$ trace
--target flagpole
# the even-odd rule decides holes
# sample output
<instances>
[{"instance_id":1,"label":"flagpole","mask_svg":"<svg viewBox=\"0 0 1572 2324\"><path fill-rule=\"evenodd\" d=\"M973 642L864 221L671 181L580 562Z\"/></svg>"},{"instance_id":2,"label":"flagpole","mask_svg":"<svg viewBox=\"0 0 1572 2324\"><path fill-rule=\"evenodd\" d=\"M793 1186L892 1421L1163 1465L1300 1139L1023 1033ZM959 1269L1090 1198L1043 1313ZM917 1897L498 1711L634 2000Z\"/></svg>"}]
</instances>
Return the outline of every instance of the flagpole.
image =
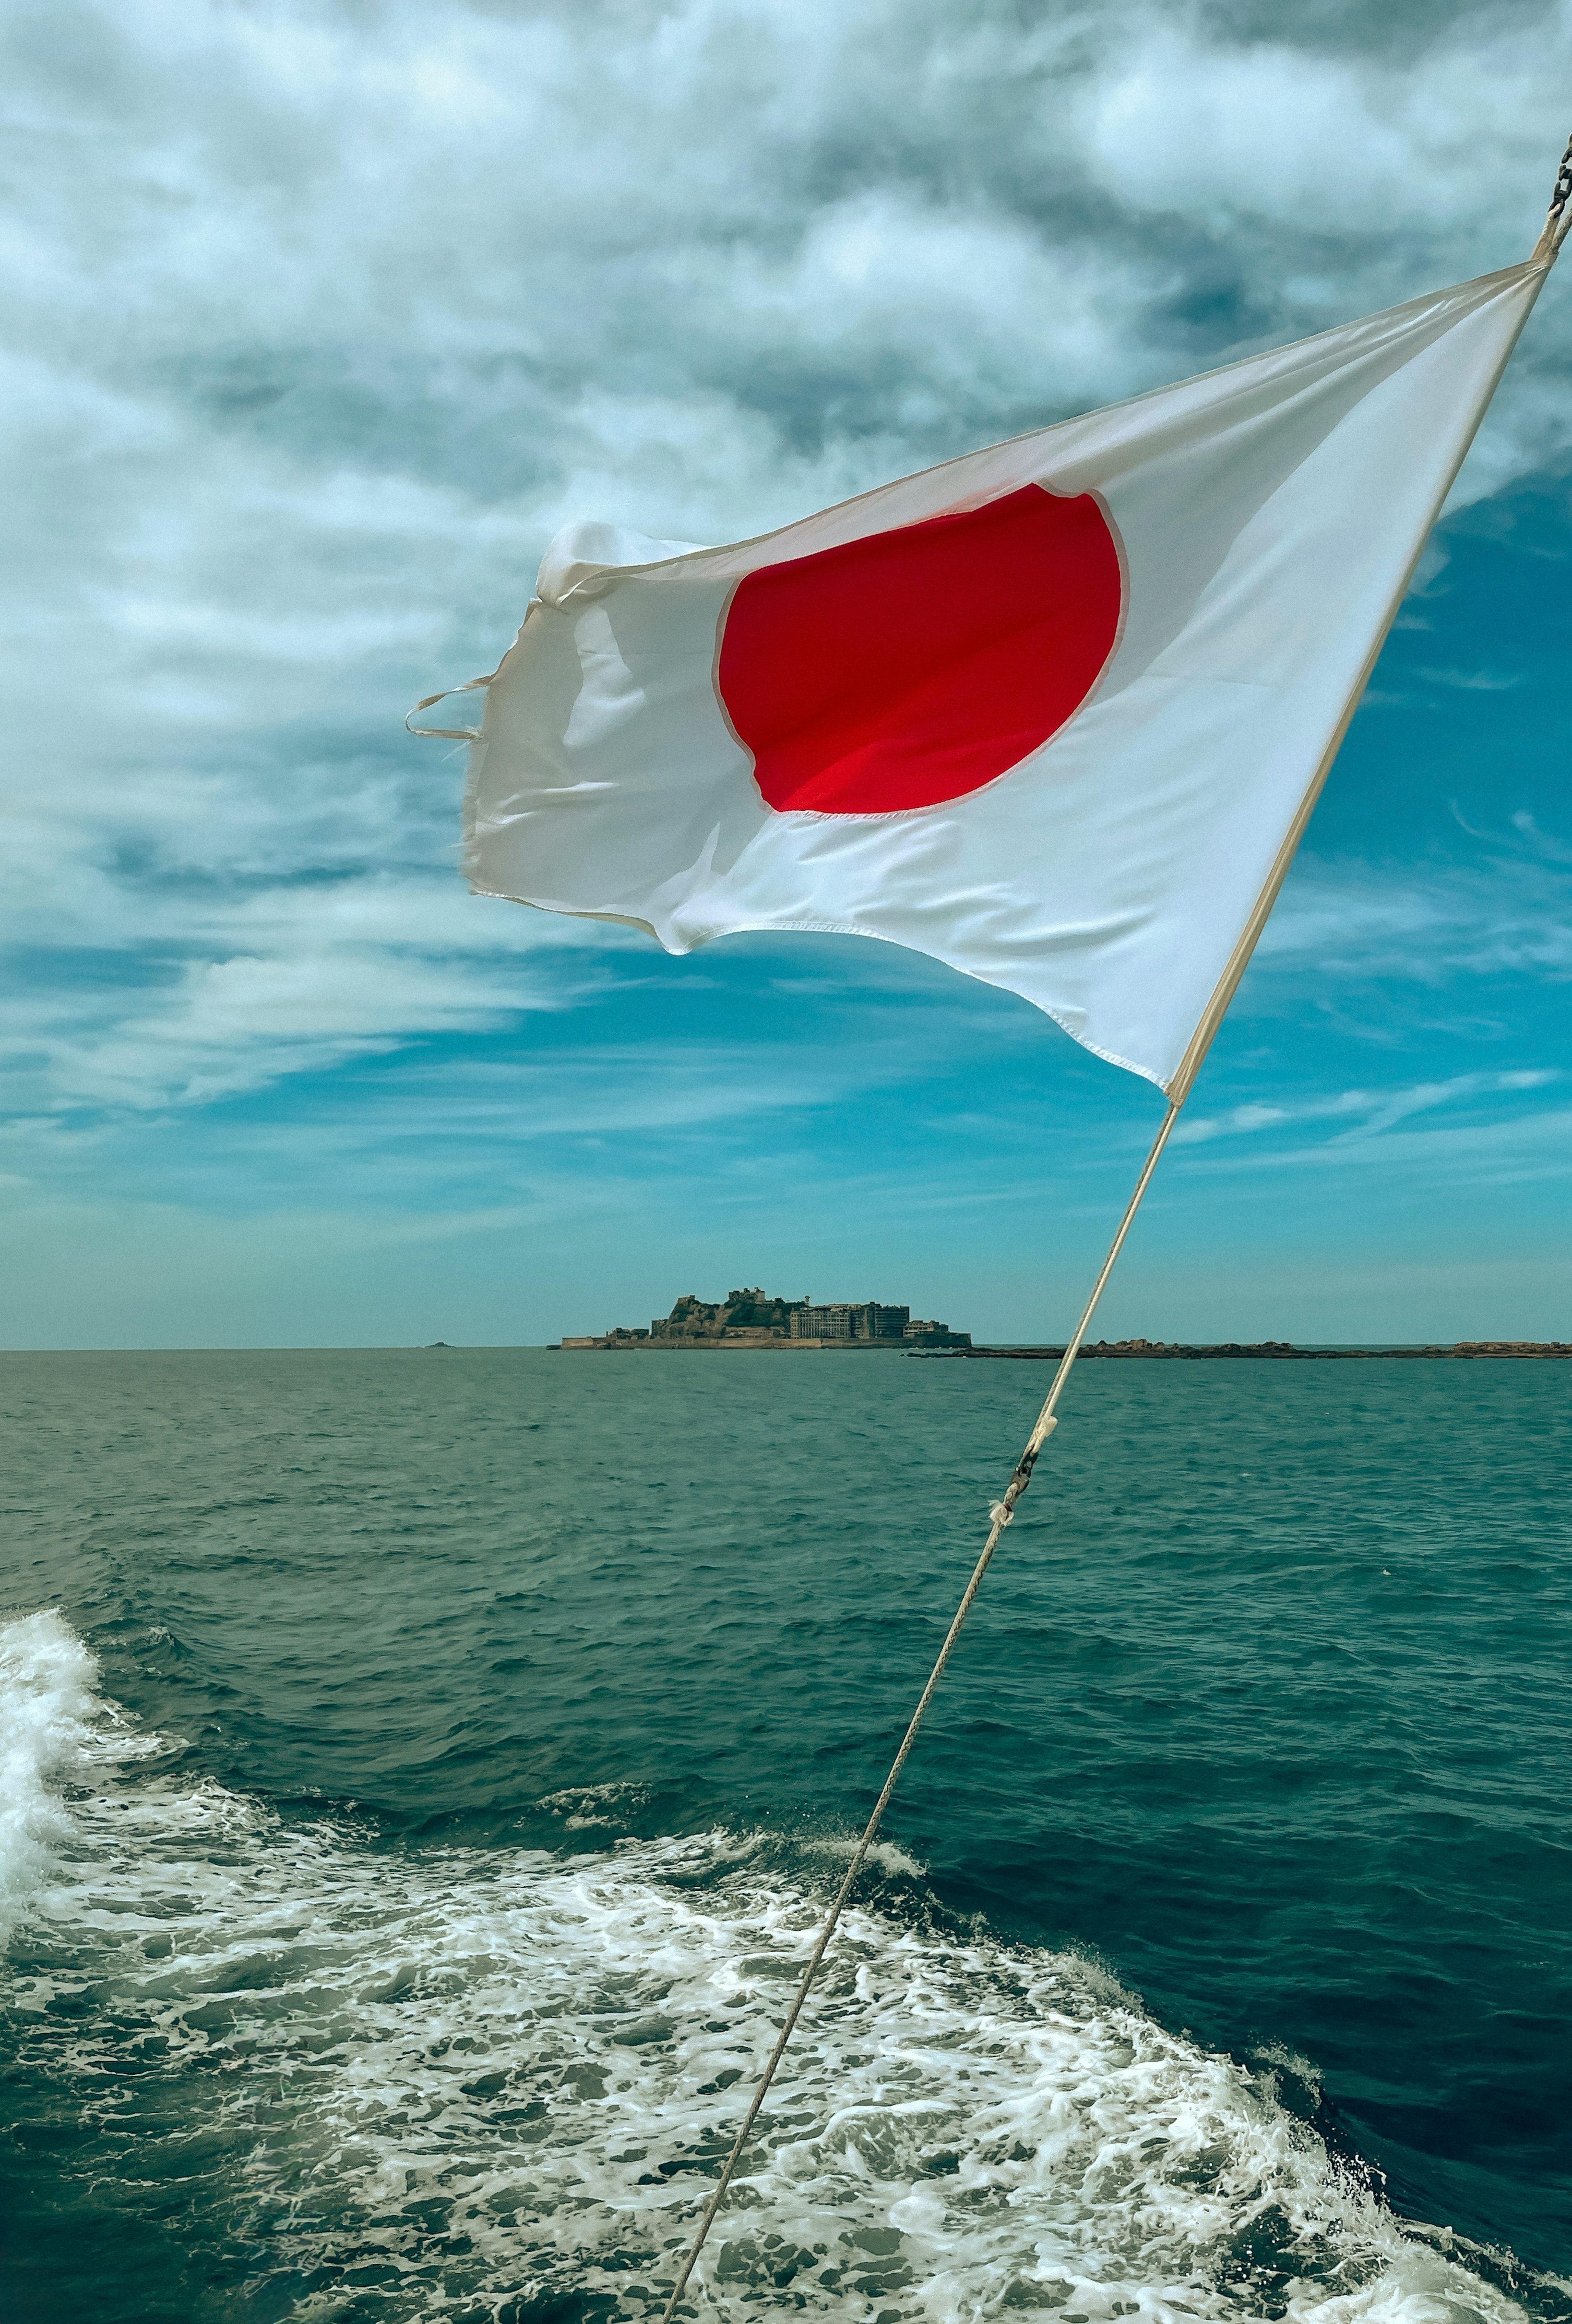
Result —
<instances>
[{"instance_id":1,"label":"flagpole","mask_svg":"<svg viewBox=\"0 0 1572 2324\"><path fill-rule=\"evenodd\" d=\"M1042 1446L1057 1426L1056 1409L1096 1308L1183 1104L1183 1094L1171 1098L1073 1335L1059 1362L1046 1398L1002 1499L991 1506L989 1532L873 1810L824 1922L790 2008L675 2282L661 2323L671 2324L690 2275L710 2230L810 1991L849 1895L877 1832L884 1812L1003 1531L1027 1488Z\"/></svg>"}]
</instances>

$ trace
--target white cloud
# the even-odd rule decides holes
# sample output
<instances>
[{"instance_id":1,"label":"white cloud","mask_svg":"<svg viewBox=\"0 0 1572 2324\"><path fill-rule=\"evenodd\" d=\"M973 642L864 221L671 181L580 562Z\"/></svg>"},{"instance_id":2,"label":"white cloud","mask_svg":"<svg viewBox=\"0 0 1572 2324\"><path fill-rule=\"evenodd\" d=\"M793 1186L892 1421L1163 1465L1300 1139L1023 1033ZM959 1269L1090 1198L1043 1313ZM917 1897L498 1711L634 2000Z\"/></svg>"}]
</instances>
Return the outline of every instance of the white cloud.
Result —
<instances>
[{"instance_id":1,"label":"white cloud","mask_svg":"<svg viewBox=\"0 0 1572 2324\"><path fill-rule=\"evenodd\" d=\"M117 985L92 976L48 998L20 983L7 1040L25 1104L190 1102L433 1030L490 1026L513 1008L569 1003L587 973L559 948L616 943L493 913L485 937L451 872L457 762L403 738L398 721L414 694L490 665L517 623L543 540L568 515L611 515L656 533L707 540L752 531L903 468L1512 257L1532 241L1562 134L1572 15L1444 9L1413 32L1373 7L1343 41L1234 32L1202 7L939 8L934 0L674 0L674 5L273 5L163 0L129 11L70 0L11 11L5 33L14 179L5 244L11 572L4 604L11 723L8 887L16 940L124 955ZM1566 913L1549 927L1481 875L1389 893L1299 883L1262 954L1382 973L1408 943L1552 974L1572 964ZM1554 288L1536 318L1464 491L1477 495L1572 447L1561 378L1572 318Z\"/></svg>"},{"instance_id":2,"label":"white cloud","mask_svg":"<svg viewBox=\"0 0 1572 2324\"><path fill-rule=\"evenodd\" d=\"M1364 1135L1310 1139L1262 1148L1202 1150L1186 1160L1188 1170L1280 1174L1368 1170L1386 1205L1401 1199L1401 1190L1446 1188L1454 1202L1479 1190L1553 1183L1572 1177L1572 1111L1563 1106L1513 1110L1483 1109L1470 1120Z\"/></svg>"},{"instance_id":3,"label":"white cloud","mask_svg":"<svg viewBox=\"0 0 1572 2324\"><path fill-rule=\"evenodd\" d=\"M1198 1145L1316 1122L1346 1124L1334 1141L1339 1144L1380 1137L1417 1114L1479 1099L1538 1091L1559 1082L1562 1074L1554 1068L1525 1068L1493 1072L1475 1072L1406 1087L1349 1091L1300 1099L1286 1104L1244 1103L1211 1115L1188 1115L1172 1134L1175 1145Z\"/></svg>"},{"instance_id":4,"label":"white cloud","mask_svg":"<svg viewBox=\"0 0 1572 2324\"><path fill-rule=\"evenodd\" d=\"M1250 975L1258 991L1276 975L1330 986L1376 980L1435 986L1453 978L1529 977L1551 982L1572 976L1572 881L1567 877L1561 843L1542 833L1530 816L1514 818L1514 831L1488 843L1475 863L1420 870L1392 864L1337 864L1303 858L1296 867L1262 939Z\"/></svg>"},{"instance_id":5,"label":"white cloud","mask_svg":"<svg viewBox=\"0 0 1572 2324\"><path fill-rule=\"evenodd\" d=\"M1236 42L1197 35L1196 18L1151 16L1075 95L1070 106L1091 161L1109 192L1133 207L1233 221L1255 217L1308 233L1343 231L1369 244L1374 221L1410 245L1417 236L1456 244L1456 232L1532 238L1541 220L1521 200L1562 127L1556 86L1545 79L1549 55L1566 55L1567 23L1552 15L1530 35L1521 20L1482 10L1448 27L1441 18L1419 53L1307 51L1285 27L1276 39ZM1146 164L1137 174L1129 166L1135 152Z\"/></svg>"}]
</instances>

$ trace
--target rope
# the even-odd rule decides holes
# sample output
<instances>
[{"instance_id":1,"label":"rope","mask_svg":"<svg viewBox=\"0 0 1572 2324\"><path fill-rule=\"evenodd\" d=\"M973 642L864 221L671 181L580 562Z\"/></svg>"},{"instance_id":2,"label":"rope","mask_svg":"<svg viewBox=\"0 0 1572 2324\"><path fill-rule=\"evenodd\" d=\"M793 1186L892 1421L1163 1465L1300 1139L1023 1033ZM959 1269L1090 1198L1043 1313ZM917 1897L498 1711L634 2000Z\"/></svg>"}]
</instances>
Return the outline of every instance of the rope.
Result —
<instances>
[{"instance_id":1,"label":"rope","mask_svg":"<svg viewBox=\"0 0 1572 2324\"><path fill-rule=\"evenodd\" d=\"M420 713L444 700L467 691L483 690L488 687L498 673L495 671L452 687L448 687L419 701L406 715L403 723L408 733L418 737L476 742L481 739L483 730L480 726L455 729L416 726L410 724Z\"/></svg>"},{"instance_id":2,"label":"rope","mask_svg":"<svg viewBox=\"0 0 1572 2324\"><path fill-rule=\"evenodd\" d=\"M1572 198L1572 141L1569 141L1558 171L1544 226L1533 257L1553 260L1572 227L1572 217L1567 214L1568 202Z\"/></svg>"},{"instance_id":3,"label":"rope","mask_svg":"<svg viewBox=\"0 0 1572 2324\"><path fill-rule=\"evenodd\" d=\"M1058 1366L1046 1399L1002 1499L990 1507L990 1530L875 1804L823 1923L793 2000L681 2266L661 2323L670 2324L803 2008L854 1884L859 1873L1001 1536L1028 1485L1040 1449L1058 1425L1055 1409L1094 1314L1178 1116L1181 1101L1170 1102L1071 1341Z\"/></svg>"}]
</instances>

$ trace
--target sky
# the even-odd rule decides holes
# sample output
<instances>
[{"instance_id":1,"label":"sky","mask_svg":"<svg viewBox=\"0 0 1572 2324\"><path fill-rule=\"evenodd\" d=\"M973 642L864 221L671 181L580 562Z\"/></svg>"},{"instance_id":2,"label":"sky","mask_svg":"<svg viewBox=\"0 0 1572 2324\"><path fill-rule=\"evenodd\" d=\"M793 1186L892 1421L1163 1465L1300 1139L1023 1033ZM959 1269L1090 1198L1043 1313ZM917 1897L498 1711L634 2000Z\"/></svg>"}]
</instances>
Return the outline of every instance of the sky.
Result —
<instances>
[{"instance_id":1,"label":"sky","mask_svg":"<svg viewBox=\"0 0 1572 2324\"><path fill-rule=\"evenodd\" d=\"M134 8L14 0L4 19L7 729L0 1037L0 1344L14 1347L538 1344L755 1282L789 1296L898 1301L987 1339L1054 1340L1068 1329L1162 1110L1151 1087L1083 1052L1028 1005L892 946L842 939L734 937L678 961L633 933L468 896L457 869L460 752L403 733L415 697L494 667L519 625L544 543L575 517L699 542L746 537L912 468L1515 261L1534 243L1572 117L1572 8L1405 0L1181 6L937 0L140 0ZM1109 1336L1403 1342L1572 1335L1572 836L1565 679L1572 447L1572 263L1549 282L1390 641L1267 934L1190 1102L1098 1320Z\"/></svg>"}]
</instances>

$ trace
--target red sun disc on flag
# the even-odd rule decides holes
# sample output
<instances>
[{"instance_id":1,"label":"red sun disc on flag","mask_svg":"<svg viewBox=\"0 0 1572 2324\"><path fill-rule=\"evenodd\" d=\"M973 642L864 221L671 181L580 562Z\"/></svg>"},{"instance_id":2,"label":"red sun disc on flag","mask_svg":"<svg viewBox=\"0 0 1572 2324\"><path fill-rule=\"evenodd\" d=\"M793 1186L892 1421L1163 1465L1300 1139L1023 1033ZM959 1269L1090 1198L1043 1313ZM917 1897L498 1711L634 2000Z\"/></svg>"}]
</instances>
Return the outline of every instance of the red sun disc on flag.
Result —
<instances>
[{"instance_id":1,"label":"red sun disc on flag","mask_svg":"<svg viewBox=\"0 0 1572 2324\"><path fill-rule=\"evenodd\" d=\"M926 807L976 792L1022 761L1070 719L1096 685L1117 641L1123 602L1122 558L1108 520L1095 496L1059 497L1031 484L977 508L876 533L851 543L757 569L741 579L726 613L718 659L719 692L738 738L753 753L758 789L776 810L866 816Z\"/></svg>"}]
</instances>

